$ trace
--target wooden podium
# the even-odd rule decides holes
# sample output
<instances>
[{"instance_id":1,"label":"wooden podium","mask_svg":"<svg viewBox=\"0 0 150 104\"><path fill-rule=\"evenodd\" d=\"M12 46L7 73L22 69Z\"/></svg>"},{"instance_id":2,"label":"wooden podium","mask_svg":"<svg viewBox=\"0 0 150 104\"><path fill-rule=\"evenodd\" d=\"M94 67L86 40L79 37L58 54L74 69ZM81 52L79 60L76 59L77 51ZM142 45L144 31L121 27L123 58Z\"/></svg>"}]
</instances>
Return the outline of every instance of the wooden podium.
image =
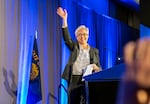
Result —
<instances>
[{"instance_id":1,"label":"wooden podium","mask_svg":"<svg viewBox=\"0 0 150 104\"><path fill-rule=\"evenodd\" d=\"M86 104L116 104L117 95L118 90L118 86L122 76L125 71L125 66L124 64L120 64L118 65L108 69L106 69L97 73L92 74L84 77L85 78L86 88Z\"/></svg>"}]
</instances>

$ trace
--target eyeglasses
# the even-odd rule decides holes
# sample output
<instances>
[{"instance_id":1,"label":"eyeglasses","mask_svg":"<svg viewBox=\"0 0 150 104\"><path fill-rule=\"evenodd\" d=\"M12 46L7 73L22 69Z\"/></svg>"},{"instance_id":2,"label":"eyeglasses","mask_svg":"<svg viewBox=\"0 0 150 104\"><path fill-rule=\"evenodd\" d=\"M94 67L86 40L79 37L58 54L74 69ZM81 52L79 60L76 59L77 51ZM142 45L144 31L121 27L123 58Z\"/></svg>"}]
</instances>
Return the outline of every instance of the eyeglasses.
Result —
<instances>
[{"instance_id":1,"label":"eyeglasses","mask_svg":"<svg viewBox=\"0 0 150 104\"><path fill-rule=\"evenodd\" d=\"M86 33L80 33L76 35L78 36L76 37L87 36L89 35Z\"/></svg>"}]
</instances>

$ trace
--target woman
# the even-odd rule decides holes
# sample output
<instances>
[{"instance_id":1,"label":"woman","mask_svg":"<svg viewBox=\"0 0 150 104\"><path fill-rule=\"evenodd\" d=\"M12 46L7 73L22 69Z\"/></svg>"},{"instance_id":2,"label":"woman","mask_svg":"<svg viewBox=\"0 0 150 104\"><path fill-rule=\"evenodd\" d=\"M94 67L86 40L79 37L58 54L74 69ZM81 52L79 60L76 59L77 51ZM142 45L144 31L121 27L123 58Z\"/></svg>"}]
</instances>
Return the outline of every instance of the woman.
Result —
<instances>
[{"instance_id":1,"label":"woman","mask_svg":"<svg viewBox=\"0 0 150 104\"><path fill-rule=\"evenodd\" d=\"M84 81L82 81L83 69L84 69L89 65L91 65L93 70L93 71L97 72L101 70L101 68L99 60L99 53L97 49L90 46L87 42L88 42L89 34L89 30L86 26L82 25L77 28L75 32L75 37L76 35L77 42L73 41L70 36L68 29L67 17L68 17L67 11L64 9L63 11L63 8L59 7L57 10L57 14L61 17L63 22L62 27L63 37L66 45L67 45L71 52L71 55L63 73L62 78L63 78L68 81L68 95L69 93L68 100L69 100L68 103L71 104L85 104L85 94L84 85Z\"/></svg>"}]
</instances>

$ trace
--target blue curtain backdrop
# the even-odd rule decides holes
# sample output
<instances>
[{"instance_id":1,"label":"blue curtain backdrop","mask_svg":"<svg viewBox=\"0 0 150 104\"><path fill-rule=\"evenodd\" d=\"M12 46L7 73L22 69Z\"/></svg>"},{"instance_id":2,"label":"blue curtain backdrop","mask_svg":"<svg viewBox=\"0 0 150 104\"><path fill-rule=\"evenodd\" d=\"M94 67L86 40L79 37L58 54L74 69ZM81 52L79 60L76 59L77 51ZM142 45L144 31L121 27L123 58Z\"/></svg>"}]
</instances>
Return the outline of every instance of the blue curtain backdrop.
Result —
<instances>
[{"instance_id":1,"label":"blue curtain backdrop","mask_svg":"<svg viewBox=\"0 0 150 104\"><path fill-rule=\"evenodd\" d=\"M75 0L56 0L58 1L50 0L22 0L18 2L19 4L19 20L18 18L20 28L18 30L20 33L19 67L18 72L18 85L17 100L17 104L26 104L30 73L31 62L33 45L34 41L34 36L36 32L38 36L37 43L39 47L39 54L41 74L42 92L42 103L45 104L50 104L48 103L56 104L59 102L62 104L67 104L67 83L65 80L61 79L61 75L66 64L68 60L70 53L65 45L61 35L62 35L61 28L61 22L59 17L56 15L56 10L59 5L68 10L68 23L70 32L73 39L76 40L75 37L74 32L77 27L82 24L87 25L90 30L89 44L94 47L98 48L100 52L100 60L103 70L113 66L116 64L116 57L122 57L122 48L126 42L130 40L134 34L139 33L136 31L134 31L129 27L121 22L111 18L105 15L97 13L90 8L86 6ZM101 5L102 7L102 0ZM108 5L107 8L108 11Z\"/></svg>"},{"instance_id":2,"label":"blue curtain backdrop","mask_svg":"<svg viewBox=\"0 0 150 104\"><path fill-rule=\"evenodd\" d=\"M42 104L58 104L59 100L59 89L61 78L61 60L62 56L61 41L62 40L61 35L61 25L60 18L57 16L56 11L58 6L59 0L38 0L38 31L37 29L38 37L37 41L39 48L40 66L41 71L42 97Z\"/></svg>"},{"instance_id":3,"label":"blue curtain backdrop","mask_svg":"<svg viewBox=\"0 0 150 104\"><path fill-rule=\"evenodd\" d=\"M140 26L140 36L141 38L145 37L149 37L150 35L150 27L146 26L142 24Z\"/></svg>"},{"instance_id":4,"label":"blue curtain backdrop","mask_svg":"<svg viewBox=\"0 0 150 104\"><path fill-rule=\"evenodd\" d=\"M96 45L96 40L95 42L96 38L96 33L94 32L96 32L94 28L95 28L94 20L95 18L93 14L93 10L86 6L78 2L74 2L74 6L75 4L76 6L75 10L76 8L76 13L77 17L76 15L77 22L76 29L77 27L78 26L83 24L86 25L89 29L89 38L88 42L91 46L95 47Z\"/></svg>"},{"instance_id":5,"label":"blue curtain backdrop","mask_svg":"<svg viewBox=\"0 0 150 104\"><path fill-rule=\"evenodd\" d=\"M100 61L103 68L104 69L106 69L123 62L123 48L125 44L129 41L135 41L139 36L139 31L130 27L126 24L120 21L105 15L98 15L94 13L95 17L94 22L96 25L95 24L96 36L96 45L97 47L100 51ZM119 57L120 59L120 60L118 59Z\"/></svg>"},{"instance_id":6,"label":"blue curtain backdrop","mask_svg":"<svg viewBox=\"0 0 150 104\"><path fill-rule=\"evenodd\" d=\"M34 37L37 26L37 12L36 5L37 3L33 1L29 0L29 1L22 0L19 2L19 6L20 12L19 10L20 17L19 21L20 29L20 53L19 63L18 75L19 73L18 81L17 98L17 104L26 104L27 95L29 82L30 71L31 61L33 45L34 41Z\"/></svg>"},{"instance_id":7,"label":"blue curtain backdrop","mask_svg":"<svg viewBox=\"0 0 150 104\"><path fill-rule=\"evenodd\" d=\"M18 71L18 75L17 104L25 104L27 103L27 99L29 83L30 72L31 66L32 52L35 34L37 34L37 41L39 52L40 67L42 90L42 99L41 103L43 104L47 104L51 103L54 104L58 104L59 99L58 96L58 91L61 77L61 73L60 69L61 65L60 61L61 57L60 52L61 54L61 36L60 32L61 30L60 23L57 18L56 10L58 6L58 1L50 0L19 0L18 3L19 12L18 16L19 26L18 30L20 35L19 63L18 62L19 67Z\"/></svg>"},{"instance_id":8,"label":"blue curtain backdrop","mask_svg":"<svg viewBox=\"0 0 150 104\"><path fill-rule=\"evenodd\" d=\"M96 18L97 18L95 22L96 24L97 36L96 40L97 38L97 46L100 51L100 55L101 63L104 69L105 68L109 68L114 66L116 62L117 56L117 55L122 57L122 54L121 56L119 48L121 45L121 35L120 37L121 33L121 29L120 31L121 27L120 22L108 16L102 15L97 15Z\"/></svg>"}]
</instances>

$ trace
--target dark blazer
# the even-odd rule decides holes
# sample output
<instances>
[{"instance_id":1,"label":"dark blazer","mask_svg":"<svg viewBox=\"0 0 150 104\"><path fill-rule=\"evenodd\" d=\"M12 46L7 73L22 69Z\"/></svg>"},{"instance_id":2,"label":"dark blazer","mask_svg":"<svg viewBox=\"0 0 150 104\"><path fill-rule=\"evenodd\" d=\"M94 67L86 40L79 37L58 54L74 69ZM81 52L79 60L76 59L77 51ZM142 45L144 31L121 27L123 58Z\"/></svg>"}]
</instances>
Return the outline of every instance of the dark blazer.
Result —
<instances>
[{"instance_id":1,"label":"dark blazer","mask_svg":"<svg viewBox=\"0 0 150 104\"><path fill-rule=\"evenodd\" d=\"M68 47L70 49L71 53L69 60L65 67L64 71L62 75L62 79L63 78L68 81L69 84L70 82L70 80L72 75L72 71L73 65L77 58L79 54L80 49L79 48L79 43L72 40L70 34L68 30L68 27L64 28L62 28L63 36L65 43ZM99 67L101 68L100 63L99 57L99 53L98 49L94 48L90 46L89 55L90 53L90 64L95 64Z\"/></svg>"}]
</instances>

